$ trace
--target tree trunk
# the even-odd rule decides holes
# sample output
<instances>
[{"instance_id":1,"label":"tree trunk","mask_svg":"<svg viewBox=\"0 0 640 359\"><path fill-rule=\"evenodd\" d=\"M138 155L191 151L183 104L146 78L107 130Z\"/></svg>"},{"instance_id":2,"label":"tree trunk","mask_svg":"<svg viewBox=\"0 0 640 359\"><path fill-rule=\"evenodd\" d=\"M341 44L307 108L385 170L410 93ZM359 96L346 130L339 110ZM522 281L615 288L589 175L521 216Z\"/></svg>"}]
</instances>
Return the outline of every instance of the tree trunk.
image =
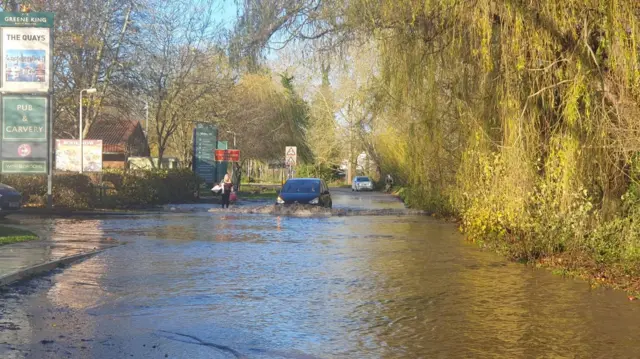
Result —
<instances>
[{"instance_id":1,"label":"tree trunk","mask_svg":"<svg viewBox=\"0 0 640 359\"><path fill-rule=\"evenodd\" d=\"M109 65L107 66L102 84L100 100L106 96L110 84L111 76L114 67L119 64L119 57L121 45L124 40L124 37L130 23L130 17L132 12L133 4L131 2L124 19L123 25L120 31L119 38L115 50L115 54ZM96 89L100 72L100 65L104 55L105 41L103 41L96 57L96 66L95 66L91 81L91 87ZM83 137L87 134L91 125L99 115L100 111L100 106L95 107L90 105L89 110L90 116L87 116L86 126L84 128L84 132ZM105 32L108 25L108 21L105 25Z\"/></svg>"},{"instance_id":2,"label":"tree trunk","mask_svg":"<svg viewBox=\"0 0 640 359\"><path fill-rule=\"evenodd\" d=\"M241 164L237 162L233 162L232 166L233 170L233 177L232 181L236 187L236 191L240 189L240 185L242 174L242 168Z\"/></svg>"},{"instance_id":3,"label":"tree trunk","mask_svg":"<svg viewBox=\"0 0 640 359\"><path fill-rule=\"evenodd\" d=\"M101 63L104 55L104 49L106 45L106 39L102 38L100 45L96 54L94 67L92 71L91 78L89 84L89 88L96 88L98 82L98 78L100 74ZM83 131L82 135L83 139L88 133L90 125L91 126L96 115L96 111L89 104L86 111L87 115L85 118L81 119L84 123ZM100 30L99 34L103 36L106 34L109 26L109 21L105 20ZM108 7L112 6L110 1L104 5ZM80 106L85 106L81 102ZM83 89L79 89L80 91Z\"/></svg>"},{"instance_id":4,"label":"tree trunk","mask_svg":"<svg viewBox=\"0 0 640 359\"><path fill-rule=\"evenodd\" d=\"M157 168L162 168L162 161L164 152L164 148L161 146L159 146L158 151L158 161Z\"/></svg>"}]
</instances>

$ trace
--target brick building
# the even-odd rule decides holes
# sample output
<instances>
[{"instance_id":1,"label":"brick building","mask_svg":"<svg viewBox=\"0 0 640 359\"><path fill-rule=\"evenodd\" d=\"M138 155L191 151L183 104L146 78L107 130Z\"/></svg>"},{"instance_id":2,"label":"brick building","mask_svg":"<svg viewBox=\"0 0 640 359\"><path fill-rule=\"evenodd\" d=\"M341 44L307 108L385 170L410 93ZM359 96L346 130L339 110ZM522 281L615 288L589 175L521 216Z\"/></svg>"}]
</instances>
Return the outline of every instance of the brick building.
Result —
<instances>
[{"instance_id":1,"label":"brick building","mask_svg":"<svg viewBox=\"0 0 640 359\"><path fill-rule=\"evenodd\" d=\"M125 168L128 157L146 157L150 156L150 151L147 139L139 121L122 119L97 119L91 126L87 134L86 139L103 140L103 168Z\"/></svg>"}]
</instances>

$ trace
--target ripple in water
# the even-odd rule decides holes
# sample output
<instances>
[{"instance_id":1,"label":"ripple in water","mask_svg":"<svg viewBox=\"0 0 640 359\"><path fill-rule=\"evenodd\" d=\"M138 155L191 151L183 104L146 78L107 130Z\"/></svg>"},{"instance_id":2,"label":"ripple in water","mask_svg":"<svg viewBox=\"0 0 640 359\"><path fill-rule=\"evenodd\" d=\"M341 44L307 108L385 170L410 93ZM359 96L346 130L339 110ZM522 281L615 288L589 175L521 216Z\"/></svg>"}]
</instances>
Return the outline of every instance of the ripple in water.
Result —
<instances>
[{"instance_id":1,"label":"ripple in water","mask_svg":"<svg viewBox=\"0 0 640 359\"><path fill-rule=\"evenodd\" d=\"M398 216L402 215L406 216L429 215L428 212L418 210L402 209L365 209L343 208L337 208L331 209L314 206L304 205L278 206L269 205L262 206L242 207L234 207L226 209L218 208L212 208L207 211L211 213L229 213L252 214L274 215L279 216L306 217L354 216Z\"/></svg>"}]
</instances>

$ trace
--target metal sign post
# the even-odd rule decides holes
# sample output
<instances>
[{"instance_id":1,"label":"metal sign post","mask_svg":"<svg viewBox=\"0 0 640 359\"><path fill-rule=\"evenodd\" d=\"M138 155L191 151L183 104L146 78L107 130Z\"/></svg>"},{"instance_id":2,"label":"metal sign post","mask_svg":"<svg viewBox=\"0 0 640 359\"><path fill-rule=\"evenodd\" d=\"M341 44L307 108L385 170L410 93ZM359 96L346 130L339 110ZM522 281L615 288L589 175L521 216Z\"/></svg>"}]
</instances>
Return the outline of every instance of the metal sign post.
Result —
<instances>
[{"instance_id":1,"label":"metal sign post","mask_svg":"<svg viewBox=\"0 0 640 359\"><path fill-rule=\"evenodd\" d=\"M83 140L82 151L80 148L80 140L72 139L56 139L54 151L56 160L55 166L55 170L59 171L80 172L81 167L83 172L102 172L103 140ZM83 161L79 162L80 153L82 153Z\"/></svg>"},{"instance_id":2,"label":"metal sign post","mask_svg":"<svg viewBox=\"0 0 640 359\"><path fill-rule=\"evenodd\" d=\"M53 177L54 173L53 169L54 163L53 152L54 119L53 115L54 111L54 89L53 82L54 80L53 71L49 70L49 81L50 85L48 107L48 129L49 133L48 140L49 150L48 157L47 188L47 209L53 209L53 197L52 193L53 187ZM50 28L50 53L53 53L54 40L53 37L54 31ZM50 25L53 26L53 17ZM50 65L52 70L53 65Z\"/></svg>"}]
</instances>

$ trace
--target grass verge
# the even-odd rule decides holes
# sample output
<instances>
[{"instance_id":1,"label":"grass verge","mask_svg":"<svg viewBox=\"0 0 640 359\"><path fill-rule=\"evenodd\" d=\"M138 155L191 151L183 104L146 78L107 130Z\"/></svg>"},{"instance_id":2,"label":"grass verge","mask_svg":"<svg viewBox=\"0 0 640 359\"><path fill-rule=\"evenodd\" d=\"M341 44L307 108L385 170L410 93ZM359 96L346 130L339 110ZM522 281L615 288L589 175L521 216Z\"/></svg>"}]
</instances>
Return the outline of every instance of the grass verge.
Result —
<instances>
[{"instance_id":1,"label":"grass verge","mask_svg":"<svg viewBox=\"0 0 640 359\"><path fill-rule=\"evenodd\" d=\"M15 228L6 226L0 226L0 246L3 245L20 242L34 240L38 239L37 235L29 231Z\"/></svg>"},{"instance_id":2,"label":"grass verge","mask_svg":"<svg viewBox=\"0 0 640 359\"><path fill-rule=\"evenodd\" d=\"M624 290L629 296L629 300L640 300L640 292L640 211L634 211L624 216L596 225L589 226L585 212L576 211L567 213L563 217L542 216L527 219L521 227L504 225L499 216L497 220L493 220L493 209L483 209L465 219L461 215L447 212L447 207L432 196L421 197L420 192L408 187L401 187L394 192L409 208L433 208L436 217L456 221L467 240L483 248L497 252L509 260L539 268L550 270L553 274L585 280L593 287L603 287Z\"/></svg>"},{"instance_id":3,"label":"grass verge","mask_svg":"<svg viewBox=\"0 0 640 359\"><path fill-rule=\"evenodd\" d=\"M537 268L551 271L554 275L559 275L570 278L577 278L585 281L593 288L601 287L621 290L627 293L629 300L640 300L640 273L636 265L623 260L610 263L604 263L598 260L594 254L587 251L570 251L541 256L537 258L523 258L515 255L514 245L490 239L482 240L473 240L467 237L469 241L484 249L494 251L511 261Z\"/></svg>"}]
</instances>

